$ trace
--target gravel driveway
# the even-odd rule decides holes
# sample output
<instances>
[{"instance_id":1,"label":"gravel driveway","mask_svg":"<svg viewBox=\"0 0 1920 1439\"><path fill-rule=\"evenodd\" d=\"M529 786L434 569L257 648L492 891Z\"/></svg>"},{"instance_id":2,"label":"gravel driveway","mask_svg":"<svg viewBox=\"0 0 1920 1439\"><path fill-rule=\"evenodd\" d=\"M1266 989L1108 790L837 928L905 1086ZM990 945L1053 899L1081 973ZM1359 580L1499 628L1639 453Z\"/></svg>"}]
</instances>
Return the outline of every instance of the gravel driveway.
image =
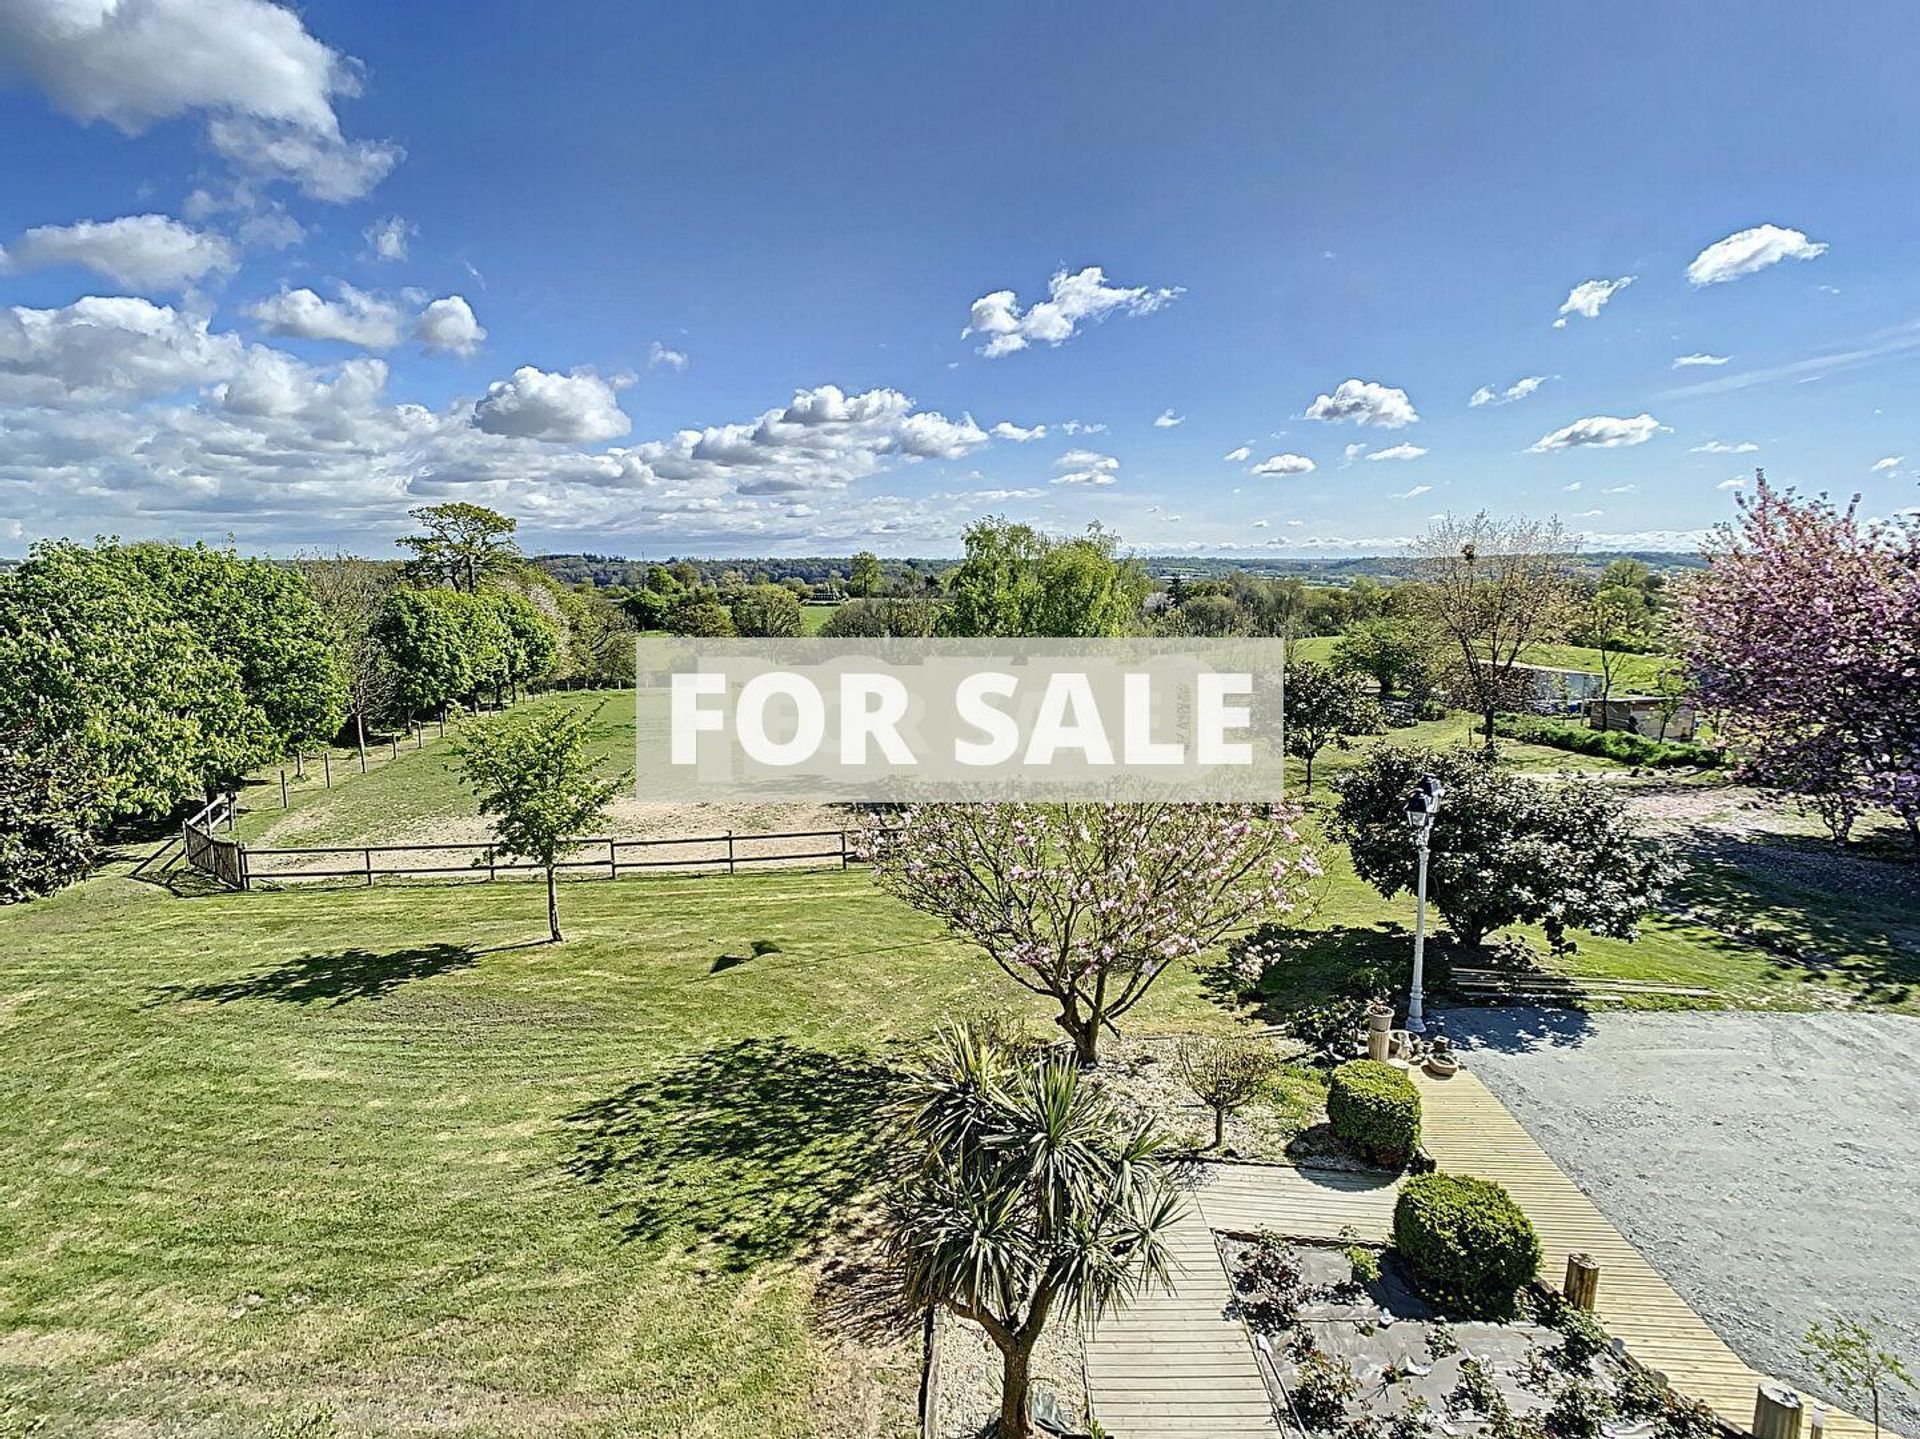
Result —
<instances>
[{"instance_id":1,"label":"gravel driveway","mask_svg":"<svg viewBox=\"0 0 1920 1439\"><path fill-rule=\"evenodd\" d=\"M1749 1364L1819 1392L1796 1346L1809 1321L1826 1313L1880 1317L1883 1337L1920 1376L1920 1019L1896 1015L1620 1014L1522 1010L1453 1010L1446 1017L1445 1031L1471 1052L1467 1061L1534 1137ZM1920 1395L1902 1390L1882 1415L1888 1426L1920 1437Z\"/></svg>"}]
</instances>

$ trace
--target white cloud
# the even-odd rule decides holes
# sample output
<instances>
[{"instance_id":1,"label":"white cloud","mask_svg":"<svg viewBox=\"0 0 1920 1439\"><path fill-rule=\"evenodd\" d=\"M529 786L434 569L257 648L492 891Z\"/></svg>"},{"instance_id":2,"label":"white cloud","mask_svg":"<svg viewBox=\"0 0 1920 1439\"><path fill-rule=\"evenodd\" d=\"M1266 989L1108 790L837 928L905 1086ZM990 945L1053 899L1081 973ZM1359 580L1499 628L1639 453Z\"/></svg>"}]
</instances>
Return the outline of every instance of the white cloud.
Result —
<instances>
[{"instance_id":1,"label":"white cloud","mask_svg":"<svg viewBox=\"0 0 1920 1439\"><path fill-rule=\"evenodd\" d=\"M1021 427L1009 421L1000 421L991 427L990 434L995 438L1010 441L1017 444L1023 444L1046 437L1047 425L1037 424L1030 427Z\"/></svg>"},{"instance_id":2,"label":"white cloud","mask_svg":"<svg viewBox=\"0 0 1920 1439\"><path fill-rule=\"evenodd\" d=\"M1583 483L1579 481L1574 481L1561 487L1563 492L1570 493L1580 491L1583 487Z\"/></svg>"},{"instance_id":3,"label":"white cloud","mask_svg":"<svg viewBox=\"0 0 1920 1439\"><path fill-rule=\"evenodd\" d=\"M1084 448L1074 448L1065 452L1054 461L1055 467L1067 469L1088 469L1114 471L1119 468L1119 460L1115 457Z\"/></svg>"},{"instance_id":4,"label":"white cloud","mask_svg":"<svg viewBox=\"0 0 1920 1439\"><path fill-rule=\"evenodd\" d=\"M1083 434L1096 434L1105 432L1109 426L1103 422L1083 422L1070 420L1063 423L1060 427L1063 432L1071 437Z\"/></svg>"},{"instance_id":5,"label":"white cloud","mask_svg":"<svg viewBox=\"0 0 1920 1439\"><path fill-rule=\"evenodd\" d=\"M249 307L246 312L267 334L303 339L332 341L377 350L390 349L401 343L403 315L399 305L346 284L340 284L338 301L328 301L311 289L284 290Z\"/></svg>"},{"instance_id":6,"label":"white cloud","mask_svg":"<svg viewBox=\"0 0 1920 1439\"><path fill-rule=\"evenodd\" d=\"M1262 529L1269 527L1269 521L1265 519L1261 519L1253 522L1251 527Z\"/></svg>"},{"instance_id":7,"label":"white cloud","mask_svg":"<svg viewBox=\"0 0 1920 1439\"><path fill-rule=\"evenodd\" d=\"M1634 417L1593 416L1578 420L1544 436L1529 448L1530 453L1545 453L1583 447L1613 448L1645 443L1665 428L1650 414L1643 413Z\"/></svg>"},{"instance_id":8,"label":"white cloud","mask_svg":"<svg viewBox=\"0 0 1920 1439\"><path fill-rule=\"evenodd\" d=\"M1637 489L1636 485L1630 483L1605 488L1600 492L1608 495L1631 493Z\"/></svg>"},{"instance_id":9,"label":"white cloud","mask_svg":"<svg viewBox=\"0 0 1920 1439\"><path fill-rule=\"evenodd\" d=\"M1870 468L1870 473L1885 473L1892 472L1903 462L1904 456L1886 456L1875 462Z\"/></svg>"},{"instance_id":10,"label":"white cloud","mask_svg":"<svg viewBox=\"0 0 1920 1439\"><path fill-rule=\"evenodd\" d=\"M1071 338L1084 323L1102 320L1112 314L1143 315L1154 312L1183 293L1182 288L1124 288L1107 285L1104 271L1096 265L1071 274L1063 268L1050 278L1048 298L1022 309L1013 290L994 291L974 301L963 337L978 334L987 338L979 353L994 359L1026 348L1036 341L1056 346Z\"/></svg>"},{"instance_id":11,"label":"white cloud","mask_svg":"<svg viewBox=\"0 0 1920 1439\"><path fill-rule=\"evenodd\" d=\"M1755 453L1761 448L1754 442L1746 442L1730 443L1717 440L1713 440L1691 448L1689 453L1722 454Z\"/></svg>"},{"instance_id":12,"label":"white cloud","mask_svg":"<svg viewBox=\"0 0 1920 1439\"><path fill-rule=\"evenodd\" d=\"M1153 421L1154 426L1158 428L1171 428L1179 425L1184 422L1184 417L1177 415L1170 408L1162 411Z\"/></svg>"},{"instance_id":13,"label":"white cloud","mask_svg":"<svg viewBox=\"0 0 1920 1439\"><path fill-rule=\"evenodd\" d=\"M1394 495L1393 498L1404 500L1415 498L1431 491L1433 487L1429 485L1416 485L1407 491Z\"/></svg>"},{"instance_id":14,"label":"white cloud","mask_svg":"<svg viewBox=\"0 0 1920 1439\"><path fill-rule=\"evenodd\" d=\"M61 309L36 310L17 307L0 311L0 403L56 406L155 396L205 385L235 372L245 349L236 336L211 334L206 319L133 297L85 297Z\"/></svg>"},{"instance_id":15,"label":"white cloud","mask_svg":"<svg viewBox=\"0 0 1920 1439\"><path fill-rule=\"evenodd\" d=\"M186 288L210 274L231 272L239 263L233 245L221 235L188 227L162 214L141 214L102 222L84 221L64 226L43 226L28 230L8 254L15 267L26 268L66 264L82 265L130 289L176 290Z\"/></svg>"},{"instance_id":16,"label":"white cloud","mask_svg":"<svg viewBox=\"0 0 1920 1439\"><path fill-rule=\"evenodd\" d=\"M1546 382L1547 376L1527 376L1516 381L1502 390L1497 390L1490 386L1483 386L1476 390L1469 400L1469 407L1479 407L1508 404L1529 397Z\"/></svg>"},{"instance_id":17,"label":"white cloud","mask_svg":"<svg viewBox=\"0 0 1920 1439\"><path fill-rule=\"evenodd\" d=\"M1770 224L1764 224L1728 236L1703 249L1689 265L1686 274L1691 285L1700 286L1729 281L1756 272L1785 260L1810 260L1824 253L1828 247L1825 243L1813 242L1803 232Z\"/></svg>"},{"instance_id":18,"label":"white cloud","mask_svg":"<svg viewBox=\"0 0 1920 1439\"><path fill-rule=\"evenodd\" d=\"M1056 485L1080 485L1107 486L1115 483L1116 477L1113 472L1103 469L1087 469L1072 471L1058 476L1051 482Z\"/></svg>"},{"instance_id":19,"label":"white cloud","mask_svg":"<svg viewBox=\"0 0 1920 1439\"><path fill-rule=\"evenodd\" d=\"M1729 363L1730 357L1697 352L1676 357L1672 362L1671 368L1676 369L1699 367L1718 367Z\"/></svg>"},{"instance_id":20,"label":"white cloud","mask_svg":"<svg viewBox=\"0 0 1920 1439\"><path fill-rule=\"evenodd\" d=\"M488 333L479 323L470 305L461 295L451 295L431 301L416 319L413 329L413 337L428 349L447 351L464 356L472 355Z\"/></svg>"},{"instance_id":21,"label":"white cloud","mask_svg":"<svg viewBox=\"0 0 1920 1439\"><path fill-rule=\"evenodd\" d=\"M1331 394L1321 394L1305 412L1306 417L1332 423L1350 420L1359 425L1376 425L1388 429L1400 428L1417 421L1418 416L1405 391L1356 378L1343 381Z\"/></svg>"},{"instance_id":22,"label":"white cloud","mask_svg":"<svg viewBox=\"0 0 1920 1439\"><path fill-rule=\"evenodd\" d=\"M590 372L554 373L523 365L508 380L492 382L485 396L473 407L473 424L486 433L561 442L586 443L607 441L630 431L632 421L618 406L614 384Z\"/></svg>"},{"instance_id":23,"label":"white cloud","mask_svg":"<svg viewBox=\"0 0 1920 1439\"><path fill-rule=\"evenodd\" d=\"M1426 448L1406 443L1396 445L1378 450L1366 456L1368 462L1385 461L1401 461L1417 459L1429 452Z\"/></svg>"},{"instance_id":24,"label":"white cloud","mask_svg":"<svg viewBox=\"0 0 1920 1439\"><path fill-rule=\"evenodd\" d=\"M1574 286L1557 313L1559 317L1553 322L1555 328L1564 328L1570 315L1595 319L1615 294L1633 283L1636 277L1630 275L1611 280L1591 279Z\"/></svg>"},{"instance_id":25,"label":"white cloud","mask_svg":"<svg viewBox=\"0 0 1920 1439\"><path fill-rule=\"evenodd\" d=\"M649 369L665 367L682 373L688 365L688 357L685 352L669 347L657 340L650 342L647 365Z\"/></svg>"},{"instance_id":26,"label":"white cloud","mask_svg":"<svg viewBox=\"0 0 1920 1439\"><path fill-rule=\"evenodd\" d=\"M1750 483L1748 478L1743 476L1735 476L1722 481L1717 484L1716 488L1723 491L1745 488Z\"/></svg>"},{"instance_id":27,"label":"white cloud","mask_svg":"<svg viewBox=\"0 0 1920 1439\"><path fill-rule=\"evenodd\" d=\"M411 238L419 233L417 228L399 215L392 215L376 221L362 232L368 248L368 257L381 261L405 261L408 257Z\"/></svg>"},{"instance_id":28,"label":"white cloud","mask_svg":"<svg viewBox=\"0 0 1920 1439\"><path fill-rule=\"evenodd\" d=\"M58 108L81 122L103 120L133 136L155 122L191 113L207 116L209 139L216 150L256 177L290 180L316 199L339 200L361 196L402 158L397 146L348 140L342 135L333 102L360 93L362 68L309 34L293 9L258 0L0 0L0 50L13 70L35 81Z\"/></svg>"},{"instance_id":29,"label":"white cloud","mask_svg":"<svg viewBox=\"0 0 1920 1439\"><path fill-rule=\"evenodd\" d=\"M1240 445L1225 454L1222 458L1226 463L1242 463L1250 458L1252 452L1249 445Z\"/></svg>"},{"instance_id":30,"label":"white cloud","mask_svg":"<svg viewBox=\"0 0 1920 1439\"><path fill-rule=\"evenodd\" d=\"M1605 511L1597 508L1575 513L1572 518L1592 518L1601 516Z\"/></svg>"},{"instance_id":31,"label":"white cloud","mask_svg":"<svg viewBox=\"0 0 1920 1439\"><path fill-rule=\"evenodd\" d=\"M1250 473L1265 476L1288 476L1312 472L1316 467L1313 459L1293 453L1284 453L1271 456L1252 467Z\"/></svg>"}]
</instances>

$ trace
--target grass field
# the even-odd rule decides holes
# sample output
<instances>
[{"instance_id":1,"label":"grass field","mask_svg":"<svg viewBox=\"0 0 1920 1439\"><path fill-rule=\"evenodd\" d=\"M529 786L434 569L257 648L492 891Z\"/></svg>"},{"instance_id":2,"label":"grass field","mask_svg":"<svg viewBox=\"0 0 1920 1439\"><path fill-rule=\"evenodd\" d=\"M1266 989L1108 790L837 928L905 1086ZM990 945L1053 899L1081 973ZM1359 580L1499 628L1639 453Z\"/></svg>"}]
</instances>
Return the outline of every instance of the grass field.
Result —
<instances>
[{"instance_id":1,"label":"grass field","mask_svg":"<svg viewBox=\"0 0 1920 1439\"><path fill-rule=\"evenodd\" d=\"M126 878L126 863L55 897L0 914L0 1436L231 1436L847 1436L909 1430L916 1343L849 1321L846 1288L821 1254L843 1246L836 1225L856 1213L884 1066L949 1013L1027 1001L990 966L853 871L569 883L561 892L568 944L547 947L536 886L460 883L181 896ZM1765 880L1735 860L1700 868L1635 943L1582 938L1569 971L1701 985L1726 1004L1806 1008L1866 1003L1920 1009L1910 911ZM1405 966L1412 901L1381 901L1334 848L1297 953L1247 1006L1206 972L1171 971L1128 1025L1129 1033L1227 1028L1239 1013L1275 1019L1348 983L1360 965ZM332 833L466 809L438 742L299 798ZM594 739L608 767L624 766L630 738L611 704ZM1672 916L1682 903L1735 918L1755 936ZM1466 737L1457 716L1395 737L1438 743ZM1296 1084L1283 1092L1279 1119L1300 1124L1312 1096ZM1571 756L1508 745L1529 768L1564 768ZM1351 763L1359 752L1323 756L1322 774ZM1328 801L1316 788L1310 832Z\"/></svg>"}]
</instances>

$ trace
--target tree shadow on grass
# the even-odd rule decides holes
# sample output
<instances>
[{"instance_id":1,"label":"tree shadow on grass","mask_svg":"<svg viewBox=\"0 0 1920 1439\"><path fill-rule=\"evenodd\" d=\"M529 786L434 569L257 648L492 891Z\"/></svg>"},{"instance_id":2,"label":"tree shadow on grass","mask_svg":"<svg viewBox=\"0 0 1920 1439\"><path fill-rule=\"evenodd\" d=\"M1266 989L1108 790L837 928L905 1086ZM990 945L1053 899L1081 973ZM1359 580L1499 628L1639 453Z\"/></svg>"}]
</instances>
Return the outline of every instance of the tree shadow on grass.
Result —
<instances>
[{"instance_id":1,"label":"tree shadow on grass","mask_svg":"<svg viewBox=\"0 0 1920 1439\"><path fill-rule=\"evenodd\" d=\"M354 948L340 951L310 954L242 979L195 985L167 985L155 990L155 1002L198 1000L219 1003L258 999L300 1004L328 1003L336 1007L357 1000L379 999L406 983L471 967L480 953L464 946L443 943L383 952Z\"/></svg>"},{"instance_id":2,"label":"tree shadow on grass","mask_svg":"<svg viewBox=\"0 0 1920 1439\"><path fill-rule=\"evenodd\" d=\"M712 1245L726 1268L739 1272L769 1259L792 1256L818 1239L873 1179L879 1157L876 1120L897 1072L867 1055L829 1053L782 1038L750 1038L688 1054L616 1092L564 1117L581 1135L562 1168L571 1177L609 1192L608 1215L619 1220L628 1239L648 1241L679 1235Z\"/></svg>"}]
</instances>

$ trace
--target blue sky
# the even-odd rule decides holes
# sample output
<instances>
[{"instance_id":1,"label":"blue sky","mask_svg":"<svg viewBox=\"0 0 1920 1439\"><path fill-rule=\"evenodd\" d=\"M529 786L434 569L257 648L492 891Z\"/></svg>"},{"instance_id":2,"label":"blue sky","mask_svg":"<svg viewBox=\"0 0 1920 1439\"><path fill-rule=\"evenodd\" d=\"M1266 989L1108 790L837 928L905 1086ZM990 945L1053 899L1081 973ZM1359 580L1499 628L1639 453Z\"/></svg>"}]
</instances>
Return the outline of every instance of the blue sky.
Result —
<instances>
[{"instance_id":1,"label":"blue sky","mask_svg":"<svg viewBox=\"0 0 1920 1439\"><path fill-rule=\"evenodd\" d=\"M408 505L464 497L520 514L529 546L627 553L954 552L964 522L992 510L1071 530L1099 518L1140 550L1288 555L1389 551L1442 510L1558 513L1593 546L1690 547L1759 463L1774 480L1864 497L1870 514L1913 506L1920 469L1916 46L1920 11L1899 3L1419 7L1403 4L1010 5L863 7L309 3L296 14L261 0L0 0L0 553L59 533L224 538L280 552L336 544L385 554Z\"/></svg>"}]
</instances>

